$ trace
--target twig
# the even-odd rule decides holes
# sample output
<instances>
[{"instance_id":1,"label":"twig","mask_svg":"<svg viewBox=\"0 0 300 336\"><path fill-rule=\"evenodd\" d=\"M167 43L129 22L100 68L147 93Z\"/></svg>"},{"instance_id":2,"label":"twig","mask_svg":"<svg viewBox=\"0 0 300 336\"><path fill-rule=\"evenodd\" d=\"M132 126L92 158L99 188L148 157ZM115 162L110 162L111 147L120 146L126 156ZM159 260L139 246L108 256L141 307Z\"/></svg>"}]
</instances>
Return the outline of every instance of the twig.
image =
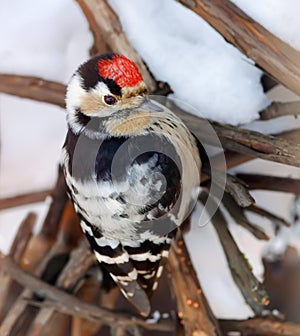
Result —
<instances>
[{"instance_id":1,"label":"twig","mask_svg":"<svg viewBox=\"0 0 300 336\"><path fill-rule=\"evenodd\" d=\"M251 189L256 189L285 192L296 194L300 194L300 179L295 179L286 177L272 176L256 174L245 174L240 173L236 176L246 182L250 190Z\"/></svg>"},{"instance_id":2,"label":"twig","mask_svg":"<svg viewBox=\"0 0 300 336\"><path fill-rule=\"evenodd\" d=\"M52 198L52 202L50 206L49 210L42 226L40 234L45 236L49 239L54 239L56 236L58 231L60 218L61 218L68 199L66 192L66 186L64 177L61 168L59 168L57 181L55 186L51 194Z\"/></svg>"},{"instance_id":3,"label":"twig","mask_svg":"<svg viewBox=\"0 0 300 336\"><path fill-rule=\"evenodd\" d=\"M182 320L185 332L185 335L202 335L204 336L221 335L217 322L214 317L200 286L199 281L194 270L186 247L183 238L180 236L176 244L175 241L171 249L168 261L168 265L170 269L170 280L173 289L176 296L178 309L178 317Z\"/></svg>"},{"instance_id":4,"label":"twig","mask_svg":"<svg viewBox=\"0 0 300 336\"><path fill-rule=\"evenodd\" d=\"M225 191L229 193L232 196L239 206L245 208L250 206L254 204L256 202L255 201L249 192L247 188L247 185L241 180L229 174L227 174L226 184L226 188Z\"/></svg>"},{"instance_id":5,"label":"twig","mask_svg":"<svg viewBox=\"0 0 300 336\"><path fill-rule=\"evenodd\" d=\"M289 227L290 225L285 219L274 214L264 209L254 205L252 205L246 209L244 210L249 211L255 213L272 221L283 226Z\"/></svg>"},{"instance_id":6,"label":"twig","mask_svg":"<svg viewBox=\"0 0 300 336\"><path fill-rule=\"evenodd\" d=\"M26 249L29 241L32 236L33 229L37 219L37 215L34 213L30 212L26 217L21 223L18 230L16 236L15 234L14 240L10 248L9 256L13 258L16 262L20 262L24 252Z\"/></svg>"},{"instance_id":7,"label":"twig","mask_svg":"<svg viewBox=\"0 0 300 336\"><path fill-rule=\"evenodd\" d=\"M260 114L260 119L263 120L268 120L284 116L291 115L292 115L296 116L300 114L300 101L295 101L297 102L280 103L282 102L274 102L270 105L263 111Z\"/></svg>"},{"instance_id":8,"label":"twig","mask_svg":"<svg viewBox=\"0 0 300 336\"><path fill-rule=\"evenodd\" d=\"M25 205L39 202L43 202L50 194L52 190L43 190L41 191L33 192L4 198L0 198L0 210L2 210Z\"/></svg>"},{"instance_id":9,"label":"twig","mask_svg":"<svg viewBox=\"0 0 300 336\"><path fill-rule=\"evenodd\" d=\"M32 231L36 221L36 214L32 213L29 213L20 225L20 226L12 244L9 252L9 256L15 261L19 263L32 235ZM8 303L8 297L11 303L14 299L19 293L16 288L12 288L12 282L9 276L3 273L0 268L0 284L1 282L0 291L0 322L2 320L10 306Z\"/></svg>"},{"instance_id":10,"label":"twig","mask_svg":"<svg viewBox=\"0 0 300 336\"><path fill-rule=\"evenodd\" d=\"M94 261L89 249L87 248L87 244L81 244L78 248L72 251L70 258L68 262L61 272L59 277L56 282L56 286L57 286L66 290L69 292L73 292L75 286L78 282L84 275L91 266ZM47 325L53 318L54 320L58 317L54 308L45 308L40 310L31 324L29 334L33 336L39 336L43 334L44 329Z\"/></svg>"},{"instance_id":11,"label":"twig","mask_svg":"<svg viewBox=\"0 0 300 336\"><path fill-rule=\"evenodd\" d=\"M239 206L245 208L255 203L255 201L248 191L247 186L243 181L229 174L226 174L226 180L225 191L231 195ZM218 186L223 187L223 182L222 184L223 179L221 175L220 175L218 171L214 171L214 179L212 182L217 184ZM207 183L203 185L208 185L208 183Z\"/></svg>"},{"instance_id":12,"label":"twig","mask_svg":"<svg viewBox=\"0 0 300 336\"><path fill-rule=\"evenodd\" d=\"M231 216L235 221L236 223L240 225L246 229L251 233L258 239L263 240L268 240L269 238L267 234L258 226L250 222L246 217L244 213L244 209L241 208L236 202L234 198L229 195L224 195L222 202Z\"/></svg>"},{"instance_id":13,"label":"twig","mask_svg":"<svg viewBox=\"0 0 300 336\"><path fill-rule=\"evenodd\" d=\"M211 121L209 121L216 133L214 136L207 126L207 121L203 122L201 118L195 116L184 111L177 106L173 106L174 111L183 121L187 126L197 137L199 139L204 141L209 144L216 145L216 135L224 148L249 156L300 167L300 144L285 140L285 137L289 137L289 134L295 131L289 131L279 136L264 135L258 132L252 131L238 127Z\"/></svg>"},{"instance_id":14,"label":"twig","mask_svg":"<svg viewBox=\"0 0 300 336\"><path fill-rule=\"evenodd\" d=\"M144 80L150 91L154 91L156 87L156 83L150 74L142 60L132 46L123 30L120 22L116 14L105 0L76 0L83 10L89 22L92 22L91 27L93 30L95 35L98 36L100 32L104 41L114 52L123 54L135 62L140 70ZM102 47L102 44L97 48Z\"/></svg>"},{"instance_id":15,"label":"twig","mask_svg":"<svg viewBox=\"0 0 300 336\"><path fill-rule=\"evenodd\" d=\"M229 0L177 0L188 7L199 15L220 33L221 33L226 40L234 45L273 77L296 93L300 95L300 53L268 31L262 26L247 15Z\"/></svg>"},{"instance_id":16,"label":"twig","mask_svg":"<svg viewBox=\"0 0 300 336\"><path fill-rule=\"evenodd\" d=\"M253 335L258 336L296 336L300 335L300 325L292 323L260 318L252 318L254 319L242 320L219 320L222 329L225 333L234 332L234 331L242 333L243 336L249 336Z\"/></svg>"},{"instance_id":17,"label":"twig","mask_svg":"<svg viewBox=\"0 0 300 336\"><path fill-rule=\"evenodd\" d=\"M51 307L63 313L70 314L74 316L80 316L89 320L96 321L101 321L106 324L110 325L116 322L124 323L124 325L137 325L149 330L172 331L174 327L172 319L163 319L154 324L148 323L146 320L123 313L117 312L113 312L107 309L102 308L83 302L71 295L66 293L61 290L42 281L21 269L16 263L12 261L10 257L5 256L0 252L0 263L2 270L11 276L15 280L31 291L44 298L46 300L42 302L37 301L34 305L45 307Z\"/></svg>"},{"instance_id":18,"label":"twig","mask_svg":"<svg viewBox=\"0 0 300 336\"><path fill-rule=\"evenodd\" d=\"M57 105L63 107L65 106L64 100L65 92L65 85L55 82L43 80L43 79L34 77L13 75L5 74L0 74L0 92L18 96L20 97L32 99L37 101L46 102Z\"/></svg>"},{"instance_id":19,"label":"twig","mask_svg":"<svg viewBox=\"0 0 300 336\"><path fill-rule=\"evenodd\" d=\"M81 278L82 278L87 271L93 264L95 262L94 257L89 248L86 241L82 241L79 247L75 249L71 252L70 258L57 280L56 285L58 287L67 290L73 289Z\"/></svg>"},{"instance_id":20,"label":"twig","mask_svg":"<svg viewBox=\"0 0 300 336\"><path fill-rule=\"evenodd\" d=\"M211 220L216 230L225 253L226 258L232 275L235 282L239 288L246 301L252 309L257 315L261 315L265 308L263 307L269 303L267 294L260 283L252 273L249 263L239 249L229 230L228 229L226 221L221 211L218 209ZM204 204L206 203L208 195L202 192L199 197L200 201Z\"/></svg>"},{"instance_id":21,"label":"twig","mask_svg":"<svg viewBox=\"0 0 300 336\"><path fill-rule=\"evenodd\" d=\"M22 256L22 262L27 266L25 267L37 275L41 275L45 270L49 260L56 254L66 250L66 241L68 238L63 231L59 236L54 245L53 243L59 229L59 225L66 201L65 185L62 175L60 171L57 182L52 194L52 203L49 209L41 230L38 236L33 236L31 239L25 252ZM3 321L0 327L0 334L9 335L14 330L20 328L24 328L24 332L29 326L27 321L22 318L28 315L31 320L35 317L32 310L28 311L26 302L24 302L24 297L29 297L32 293L25 288L14 303L9 312ZM72 227L72 231L74 231L74 227Z\"/></svg>"}]
</instances>

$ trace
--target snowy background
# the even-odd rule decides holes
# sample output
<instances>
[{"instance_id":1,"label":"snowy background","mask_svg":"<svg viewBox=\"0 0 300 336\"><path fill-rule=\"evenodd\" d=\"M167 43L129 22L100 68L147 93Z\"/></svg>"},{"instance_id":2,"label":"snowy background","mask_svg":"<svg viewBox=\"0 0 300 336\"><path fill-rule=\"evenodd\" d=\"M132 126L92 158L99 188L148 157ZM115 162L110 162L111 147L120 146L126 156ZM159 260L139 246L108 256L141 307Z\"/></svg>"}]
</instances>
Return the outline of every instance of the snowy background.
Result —
<instances>
[{"instance_id":1,"label":"snowy background","mask_svg":"<svg viewBox=\"0 0 300 336\"><path fill-rule=\"evenodd\" d=\"M258 116L258 112L270 103L271 99L286 101L300 99L280 86L273 89L266 98L260 83L261 71L254 67L251 61L230 45L207 24L196 15L173 0L110 0L111 4L118 14L131 41L158 80L167 81L173 89L176 98L187 102L194 106L200 115L227 123L238 124L267 133L278 132L283 129L298 127L300 122L291 117L265 123L254 121ZM37 76L66 83L78 65L88 57L88 51L93 41L87 22L76 2L71 0L12 0L0 3L0 72ZM52 187L55 180L60 152L66 130L64 110L58 107L1 94L0 101L1 156L0 165L0 197ZM222 251L212 226L208 225L203 228L196 226L200 207L194 213L193 228L188 235L188 244L200 279L214 311L221 318L241 318L252 315L232 280ZM300 0L233 0L241 8L275 34L300 50L299 18ZM254 273L261 279L263 273L261 254L275 247L280 250L287 242L299 246L298 237L287 230L282 234L284 241L277 238L266 244L258 241L240 227L230 222L230 228L240 247L254 266ZM6 253L19 224L29 210L38 210L41 220L47 208L44 203L0 212L0 249ZM282 193L252 192L258 204L288 219L293 197ZM299 169L255 160L233 170L300 177ZM272 237L272 224L260 219L260 223Z\"/></svg>"}]
</instances>

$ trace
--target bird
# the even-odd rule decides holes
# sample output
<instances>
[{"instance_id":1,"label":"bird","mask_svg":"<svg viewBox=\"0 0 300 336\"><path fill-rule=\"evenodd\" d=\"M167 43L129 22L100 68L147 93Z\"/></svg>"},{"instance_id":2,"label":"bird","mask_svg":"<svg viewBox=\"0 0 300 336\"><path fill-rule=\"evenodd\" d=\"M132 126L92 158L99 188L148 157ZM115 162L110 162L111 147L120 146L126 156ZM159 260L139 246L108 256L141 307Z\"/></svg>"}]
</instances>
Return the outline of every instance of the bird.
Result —
<instances>
[{"instance_id":1,"label":"bird","mask_svg":"<svg viewBox=\"0 0 300 336\"><path fill-rule=\"evenodd\" d=\"M62 166L69 196L80 219L80 224L98 261L119 287L123 294L141 316L149 316L151 309L150 299L158 285L171 244L180 226L191 212L198 197L200 179L201 161L196 139L180 119L169 109L155 99L150 98L147 87L136 64L124 55L113 53L94 56L80 65L71 78L67 86L66 103L67 134L62 150Z\"/></svg>"}]
</instances>

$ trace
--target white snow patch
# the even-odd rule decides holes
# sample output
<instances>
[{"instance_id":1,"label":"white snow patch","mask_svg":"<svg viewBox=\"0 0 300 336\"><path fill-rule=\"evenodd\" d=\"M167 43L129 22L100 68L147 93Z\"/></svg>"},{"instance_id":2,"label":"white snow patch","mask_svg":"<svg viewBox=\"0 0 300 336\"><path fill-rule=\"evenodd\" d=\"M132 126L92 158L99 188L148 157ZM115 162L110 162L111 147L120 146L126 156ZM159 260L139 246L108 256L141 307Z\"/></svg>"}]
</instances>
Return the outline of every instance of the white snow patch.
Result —
<instances>
[{"instance_id":1,"label":"white snow patch","mask_svg":"<svg viewBox=\"0 0 300 336\"><path fill-rule=\"evenodd\" d=\"M77 3L71 0L54 0L48 1L28 0L24 1L12 0L1 4L0 17L1 26L0 35L1 44L0 47L0 72L11 73L43 77L48 79L66 82L77 68L78 64L88 58L88 50L92 44L92 35L89 30L88 24Z\"/></svg>"},{"instance_id":2,"label":"white snow patch","mask_svg":"<svg viewBox=\"0 0 300 336\"><path fill-rule=\"evenodd\" d=\"M157 79L168 82L174 90L176 98L192 105L197 110L199 115L212 119L233 124L247 123L258 118L258 112L268 104L268 100L264 94L260 82L262 72L253 66L252 62L224 40L219 34L197 15L174 0L126 0L120 1L110 0L110 3L116 11L120 18L124 29L133 45L146 62Z\"/></svg>"},{"instance_id":3,"label":"white snow patch","mask_svg":"<svg viewBox=\"0 0 300 336\"><path fill-rule=\"evenodd\" d=\"M266 0L262 1L236 0L230 0L234 3L254 19L261 24L271 32L283 40L287 42L296 49L300 50L300 28L299 24L300 2L299 0Z\"/></svg>"}]
</instances>

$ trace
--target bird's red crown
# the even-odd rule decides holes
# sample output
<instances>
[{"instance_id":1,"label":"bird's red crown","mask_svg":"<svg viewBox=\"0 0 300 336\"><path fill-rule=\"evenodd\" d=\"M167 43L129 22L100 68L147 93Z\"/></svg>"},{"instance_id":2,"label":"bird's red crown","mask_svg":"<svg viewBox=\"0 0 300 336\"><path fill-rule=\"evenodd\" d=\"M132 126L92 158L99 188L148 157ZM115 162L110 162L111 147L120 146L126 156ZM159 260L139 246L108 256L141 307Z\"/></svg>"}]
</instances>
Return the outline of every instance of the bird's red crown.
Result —
<instances>
[{"instance_id":1,"label":"bird's red crown","mask_svg":"<svg viewBox=\"0 0 300 336\"><path fill-rule=\"evenodd\" d=\"M103 59L98 62L98 70L100 75L104 78L108 78L113 80L122 88L127 87L131 87L135 86L140 83L143 79L135 63L130 60L122 55L115 55L110 59Z\"/></svg>"}]
</instances>

